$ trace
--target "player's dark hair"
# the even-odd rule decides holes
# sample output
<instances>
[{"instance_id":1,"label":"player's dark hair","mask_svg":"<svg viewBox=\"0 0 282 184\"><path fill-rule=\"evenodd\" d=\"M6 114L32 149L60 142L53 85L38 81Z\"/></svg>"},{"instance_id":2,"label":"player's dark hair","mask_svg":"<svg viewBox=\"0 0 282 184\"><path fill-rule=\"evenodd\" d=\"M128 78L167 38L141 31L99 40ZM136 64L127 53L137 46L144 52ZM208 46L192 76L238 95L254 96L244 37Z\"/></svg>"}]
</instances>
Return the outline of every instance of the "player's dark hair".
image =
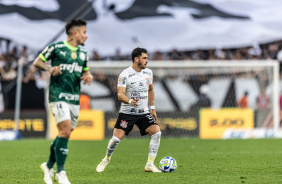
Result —
<instances>
[{"instance_id":1,"label":"player's dark hair","mask_svg":"<svg viewBox=\"0 0 282 184\"><path fill-rule=\"evenodd\" d=\"M66 33L68 36L71 32L70 33L71 28L72 28L76 26L86 26L87 22L85 20L81 19L73 19L68 22L67 23L65 27Z\"/></svg>"},{"instance_id":2,"label":"player's dark hair","mask_svg":"<svg viewBox=\"0 0 282 184\"><path fill-rule=\"evenodd\" d=\"M132 62L134 62L134 58L137 57L139 57L143 54L141 53L146 53L147 55L147 50L144 48L140 48L139 47L135 48L132 52L131 56L132 58Z\"/></svg>"}]
</instances>

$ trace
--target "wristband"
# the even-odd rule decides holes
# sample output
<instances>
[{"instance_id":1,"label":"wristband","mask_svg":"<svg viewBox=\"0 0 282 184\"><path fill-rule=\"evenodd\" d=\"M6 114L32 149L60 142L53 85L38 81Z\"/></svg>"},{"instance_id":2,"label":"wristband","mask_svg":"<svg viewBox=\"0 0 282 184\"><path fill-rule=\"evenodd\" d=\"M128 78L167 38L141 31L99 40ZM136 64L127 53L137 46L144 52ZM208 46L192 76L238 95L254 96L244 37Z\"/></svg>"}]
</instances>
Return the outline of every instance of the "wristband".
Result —
<instances>
[{"instance_id":1,"label":"wristband","mask_svg":"<svg viewBox=\"0 0 282 184\"><path fill-rule=\"evenodd\" d=\"M131 98L128 103L131 104L132 100Z\"/></svg>"},{"instance_id":2,"label":"wristband","mask_svg":"<svg viewBox=\"0 0 282 184\"><path fill-rule=\"evenodd\" d=\"M150 106L151 109L155 109L155 106Z\"/></svg>"}]
</instances>

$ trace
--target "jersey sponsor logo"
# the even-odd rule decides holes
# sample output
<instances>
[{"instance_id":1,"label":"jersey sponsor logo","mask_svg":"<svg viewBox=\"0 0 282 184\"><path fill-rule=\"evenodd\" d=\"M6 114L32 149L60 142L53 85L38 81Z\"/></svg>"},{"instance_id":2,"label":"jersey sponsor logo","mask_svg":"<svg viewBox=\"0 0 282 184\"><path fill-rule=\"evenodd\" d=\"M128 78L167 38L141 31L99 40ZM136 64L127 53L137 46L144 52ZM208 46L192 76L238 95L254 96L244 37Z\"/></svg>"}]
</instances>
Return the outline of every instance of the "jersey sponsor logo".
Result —
<instances>
[{"instance_id":1,"label":"jersey sponsor logo","mask_svg":"<svg viewBox=\"0 0 282 184\"><path fill-rule=\"evenodd\" d=\"M135 97L139 97L141 94L138 92L132 92L131 94L132 98L134 96Z\"/></svg>"},{"instance_id":2,"label":"jersey sponsor logo","mask_svg":"<svg viewBox=\"0 0 282 184\"><path fill-rule=\"evenodd\" d=\"M132 92L131 95L131 99L139 98L141 100L147 99L149 97L145 96L141 96L141 93L137 92Z\"/></svg>"},{"instance_id":3,"label":"jersey sponsor logo","mask_svg":"<svg viewBox=\"0 0 282 184\"><path fill-rule=\"evenodd\" d=\"M143 108L139 109L132 108L130 111L130 112L137 113L144 113L145 111Z\"/></svg>"},{"instance_id":4,"label":"jersey sponsor logo","mask_svg":"<svg viewBox=\"0 0 282 184\"><path fill-rule=\"evenodd\" d=\"M65 100L78 101L79 101L79 95L75 95L66 93L60 93L59 97L60 99L64 98Z\"/></svg>"},{"instance_id":5,"label":"jersey sponsor logo","mask_svg":"<svg viewBox=\"0 0 282 184\"><path fill-rule=\"evenodd\" d=\"M56 43L55 48L61 48L65 47L65 44L57 44Z\"/></svg>"},{"instance_id":6,"label":"jersey sponsor logo","mask_svg":"<svg viewBox=\"0 0 282 184\"><path fill-rule=\"evenodd\" d=\"M128 124L129 123L124 120L121 120L120 126L123 128L126 128Z\"/></svg>"},{"instance_id":7,"label":"jersey sponsor logo","mask_svg":"<svg viewBox=\"0 0 282 184\"><path fill-rule=\"evenodd\" d=\"M67 70L70 72L68 73L73 73L74 71L77 72L82 72L83 67L78 65L78 63L73 63L71 64L61 64L60 70Z\"/></svg>"},{"instance_id":8,"label":"jersey sponsor logo","mask_svg":"<svg viewBox=\"0 0 282 184\"><path fill-rule=\"evenodd\" d=\"M137 82L131 82L131 84L135 84Z\"/></svg>"},{"instance_id":9,"label":"jersey sponsor logo","mask_svg":"<svg viewBox=\"0 0 282 184\"><path fill-rule=\"evenodd\" d=\"M145 85L141 82L140 81L139 86L143 86Z\"/></svg>"}]
</instances>

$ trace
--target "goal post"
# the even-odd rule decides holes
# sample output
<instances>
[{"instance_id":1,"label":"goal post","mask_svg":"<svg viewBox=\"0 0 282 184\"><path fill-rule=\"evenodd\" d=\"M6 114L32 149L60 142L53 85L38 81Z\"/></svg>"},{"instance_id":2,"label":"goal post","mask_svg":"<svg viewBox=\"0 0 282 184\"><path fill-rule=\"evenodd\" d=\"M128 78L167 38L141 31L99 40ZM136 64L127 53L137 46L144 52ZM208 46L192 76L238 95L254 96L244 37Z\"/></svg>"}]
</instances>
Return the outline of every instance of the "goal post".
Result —
<instances>
[{"instance_id":1,"label":"goal post","mask_svg":"<svg viewBox=\"0 0 282 184\"><path fill-rule=\"evenodd\" d=\"M205 121L203 120L209 116L205 110L209 109L218 119L208 119L211 127L213 125L218 126L218 130L223 131L223 126L233 128L240 127L235 121L239 121L238 118L233 119L228 114L233 114L239 110L238 101L246 90L248 93L249 110L253 112L252 123L252 128L260 128L271 129L274 133L273 137L277 137L280 129L279 104L279 63L274 60L232 60L194 61L149 61L147 67L153 71L154 75L155 104L159 119L159 123L165 136L176 136L201 137L200 132ZM117 78L124 69L132 65L132 61L110 61L98 62L90 61L88 65L92 74L94 75L94 82L90 89L82 87L82 91L89 94L92 98L91 102L92 108L103 110L106 114L106 125L109 130L113 128L114 118L118 113L120 103L118 101L116 95ZM266 109L260 110L257 105L260 94L265 92L269 99L269 104ZM219 109L227 109L227 115L222 114L215 115L213 110L218 114ZM243 117L239 117L240 121L246 124L247 120ZM200 102L204 100L208 101L209 98L210 103L206 104ZM222 119L221 116L227 117Z\"/></svg>"}]
</instances>

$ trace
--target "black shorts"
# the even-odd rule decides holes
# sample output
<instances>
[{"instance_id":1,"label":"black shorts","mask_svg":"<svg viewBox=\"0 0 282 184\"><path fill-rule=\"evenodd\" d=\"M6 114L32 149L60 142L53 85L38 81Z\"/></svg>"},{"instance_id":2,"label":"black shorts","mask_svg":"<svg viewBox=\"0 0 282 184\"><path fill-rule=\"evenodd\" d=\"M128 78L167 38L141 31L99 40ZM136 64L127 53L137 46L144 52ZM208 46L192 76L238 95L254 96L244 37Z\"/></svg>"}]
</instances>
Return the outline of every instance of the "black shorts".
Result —
<instances>
[{"instance_id":1,"label":"black shorts","mask_svg":"<svg viewBox=\"0 0 282 184\"><path fill-rule=\"evenodd\" d=\"M140 131L140 134L143 136L147 134L145 131L149 126L154 125L158 125L155 119L150 113L142 115L133 115L121 113L120 112L114 128L121 129L126 132L125 133L127 136L133 128L133 127L135 123L138 127Z\"/></svg>"}]
</instances>

